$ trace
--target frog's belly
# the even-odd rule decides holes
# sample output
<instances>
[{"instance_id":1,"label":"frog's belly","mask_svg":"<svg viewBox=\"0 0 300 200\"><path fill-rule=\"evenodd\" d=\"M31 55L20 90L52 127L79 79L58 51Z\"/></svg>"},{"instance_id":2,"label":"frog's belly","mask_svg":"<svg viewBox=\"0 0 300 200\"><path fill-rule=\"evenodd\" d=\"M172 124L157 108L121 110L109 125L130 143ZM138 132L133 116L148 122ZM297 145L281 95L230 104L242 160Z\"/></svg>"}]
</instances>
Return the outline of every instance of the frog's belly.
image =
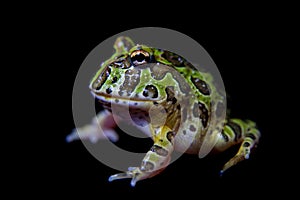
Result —
<instances>
[{"instance_id":1,"label":"frog's belly","mask_svg":"<svg viewBox=\"0 0 300 200\"><path fill-rule=\"evenodd\" d=\"M200 140L199 133L193 133L189 134L189 133L178 132L178 133L175 137L175 150L183 153L196 154L198 154L200 147L201 142Z\"/></svg>"},{"instance_id":2,"label":"frog's belly","mask_svg":"<svg viewBox=\"0 0 300 200\"><path fill-rule=\"evenodd\" d=\"M174 147L175 151L182 152L180 153L198 154L200 147L201 142L200 139L196 140L191 136L192 137L186 137L185 135L181 134L177 134L175 138L175 145ZM149 126L146 126L142 127L135 124L131 124L135 127L141 131L147 136L145 137L149 137L153 139L152 136ZM193 142L190 142L191 141Z\"/></svg>"},{"instance_id":3,"label":"frog's belly","mask_svg":"<svg viewBox=\"0 0 300 200\"><path fill-rule=\"evenodd\" d=\"M183 153L198 154L201 144L201 140L200 133L192 131L185 127L187 127L187 125L183 124L179 129L175 137L175 142L174 147L175 151L181 152ZM153 139L152 132L151 127L150 129L151 124L149 124L149 116L144 113L147 113L142 110L136 110L129 112L125 110L120 111L119 109L118 116L125 124L129 124L132 126L136 128L145 134L145 137L149 137ZM199 121L194 121L193 123L197 125L201 122ZM131 135L136 136L136 134L128 133Z\"/></svg>"},{"instance_id":4,"label":"frog's belly","mask_svg":"<svg viewBox=\"0 0 300 200\"><path fill-rule=\"evenodd\" d=\"M198 154L201 144L201 140L200 133L194 132L189 131L185 129L185 131L179 130L175 137L175 142L174 147L175 151L192 154ZM138 129L143 132L146 136L151 138L153 139L151 128L150 129L150 124L146 123L145 124L143 120L141 121L137 120L133 121L133 119L130 124Z\"/></svg>"}]
</instances>

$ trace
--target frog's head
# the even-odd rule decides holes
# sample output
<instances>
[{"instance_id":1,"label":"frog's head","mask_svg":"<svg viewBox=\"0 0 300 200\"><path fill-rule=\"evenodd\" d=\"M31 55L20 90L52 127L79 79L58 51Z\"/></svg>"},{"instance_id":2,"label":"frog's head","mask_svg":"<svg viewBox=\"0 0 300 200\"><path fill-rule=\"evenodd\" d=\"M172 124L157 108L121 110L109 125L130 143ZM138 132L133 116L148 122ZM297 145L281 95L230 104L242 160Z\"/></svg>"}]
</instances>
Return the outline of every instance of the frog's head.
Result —
<instances>
[{"instance_id":1,"label":"frog's head","mask_svg":"<svg viewBox=\"0 0 300 200\"><path fill-rule=\"evenodd\" d=\"M154 54L152 48L142 45L135 45L129 37L120 37L115 41L114 47L116 51L113 56L102 64L99 70L91 81L90 86L93 95L99 99L106 101L112 98L114 99L133 100L158 100L159 97L158 88L152 84L150 84L151 75L148 66L154 62Z\"/></svg>"}]
</instances>

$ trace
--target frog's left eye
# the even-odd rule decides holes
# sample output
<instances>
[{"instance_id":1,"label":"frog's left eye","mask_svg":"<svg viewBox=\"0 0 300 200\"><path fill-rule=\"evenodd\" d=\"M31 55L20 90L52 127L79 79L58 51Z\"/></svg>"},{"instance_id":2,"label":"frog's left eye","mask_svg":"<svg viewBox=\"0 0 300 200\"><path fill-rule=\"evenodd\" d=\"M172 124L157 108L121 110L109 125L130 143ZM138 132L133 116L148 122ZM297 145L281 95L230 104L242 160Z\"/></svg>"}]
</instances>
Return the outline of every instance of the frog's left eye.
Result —
<instances>
[{"instance_id":1,"label":"frog's left eye","mask_svg":"<svg viewBox=\"0 0 300 200\"><path fill-rule=\"evenodd\" d=\"M137 50L133 52L132 52L130 56L131 58L132 63L135 65L139 65L147 63L150 59L150 56L148 52L143 50Z\"/></svg>"}]
</instances>

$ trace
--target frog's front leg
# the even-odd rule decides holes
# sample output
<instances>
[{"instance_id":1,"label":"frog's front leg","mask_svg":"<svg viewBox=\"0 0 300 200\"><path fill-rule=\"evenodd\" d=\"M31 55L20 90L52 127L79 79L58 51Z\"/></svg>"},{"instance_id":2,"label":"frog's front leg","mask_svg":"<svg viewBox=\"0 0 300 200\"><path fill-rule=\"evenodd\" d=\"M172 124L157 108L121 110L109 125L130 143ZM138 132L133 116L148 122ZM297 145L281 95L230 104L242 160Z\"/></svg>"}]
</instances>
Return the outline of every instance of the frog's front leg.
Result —
<instances>
[{"instance_id":1,"label":"frog's front leg","mask_svg":"<svg viewBox=\"0 0 300 200\"><path fill-rule=\"evenodd\" d=\"M239 162L249 158L252 148L255 147L259 140L260 134L259 130L256 127L255 123L251 121L247 120L248 121L244 121L237 119L231 119L226 122L226 123L217 143L215 147L216 150L222 151L234 145L239 144L240 144L240 147L238 151L235 156L228 161L223 167L220 173L222 175L224 171L235 165Z\"/></svg>"},{"instance_id":2,"label":"frog's front leg","mask_svg":"<svg viewBox=\"0 0 300 200\"><path fill-rule=\"evenodd\" d=\"M109 181L120 179L131 178L131 186L134 187L137 181L155 176L156 175L166 168L170 161L171 155L174 149L174 132L169 128L165 126L161 128L161 132L154 137L154 144L148 152L142 161L141 166L137 167L129 167L127 172L116 174L109 177Z\"/></svg>"},{"instance_id":3,"label":"frog's front leg","mask_svg":"<svg viewBox=\"0 0 300 200\"><path fill-rule=\"evenodd\" d=\"M118 136L114 129L116 127L116 123L114 120L114 118L110 112L106 110L99 112L93 119L91 124L88 124L82 127L77 128L72 131L66 138L66 142L71 142L75 140L84 139L82 140L87 140L87 139L94 143L95 143L99 140L104 139L109 139L114 142L118 141Z\"/></svg>"}]
</instances>

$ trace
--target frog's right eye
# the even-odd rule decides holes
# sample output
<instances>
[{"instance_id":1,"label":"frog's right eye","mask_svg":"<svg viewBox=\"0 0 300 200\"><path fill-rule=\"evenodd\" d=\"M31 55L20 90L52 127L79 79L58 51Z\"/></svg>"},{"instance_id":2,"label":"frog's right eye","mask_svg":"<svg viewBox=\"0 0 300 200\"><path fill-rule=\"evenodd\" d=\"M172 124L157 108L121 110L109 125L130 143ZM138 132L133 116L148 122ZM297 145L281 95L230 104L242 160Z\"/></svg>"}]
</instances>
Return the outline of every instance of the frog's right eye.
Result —
<instances>
[{"instance_id":1,"label":"frog's right eye","mask_svg":"<svg viewBox=\"0 0 300 200\"><path fill-rule=\"evenodd\" d=\"M137 50L133 52L132 52L130 56L131 58L132 63L135 65L139 65L147 63L150 59L150 56L148 52L143 50Z\"/></svg>"}]
</instances>

